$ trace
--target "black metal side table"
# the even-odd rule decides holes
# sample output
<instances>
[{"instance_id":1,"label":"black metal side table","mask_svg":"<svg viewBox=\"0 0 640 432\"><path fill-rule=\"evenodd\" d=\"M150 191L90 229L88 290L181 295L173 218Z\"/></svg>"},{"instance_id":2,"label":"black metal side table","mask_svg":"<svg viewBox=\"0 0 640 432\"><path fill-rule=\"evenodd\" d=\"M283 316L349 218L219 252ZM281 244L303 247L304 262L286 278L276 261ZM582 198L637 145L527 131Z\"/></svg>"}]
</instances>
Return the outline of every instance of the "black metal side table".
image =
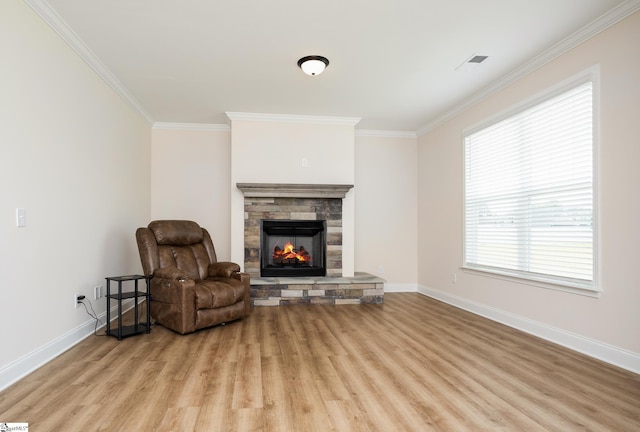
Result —
<instances>
[{"instance_id":1,"label":"black metal side table","mask_svg":"<svg viewBox=\"0 0 640 432\"><path fill-rule=\"evenodd\" d=\"M106 313L106 335L116 337L119 341L126 337L139 334L144 332L149 333L151 329L150 314L150 305L149 278L141 275L128 275L124 276L106 277L106 298L107 302ZM122 326L122 301L125 299L134 299L134 325ZM116 331L112 331L111 326L110 305L112 300L117 300L118 304L118 323ZM139 300L144 298L146 306L146 321L140 321L139 316ZM134 291L123 291L123 282L130 282L131 280L134 285ZM111 288L110 284L112 281L118 283L117 293L111 293ZM146 286L144 292L139 289L139 280L145 280Z\"/></svg>"}]
</instances>

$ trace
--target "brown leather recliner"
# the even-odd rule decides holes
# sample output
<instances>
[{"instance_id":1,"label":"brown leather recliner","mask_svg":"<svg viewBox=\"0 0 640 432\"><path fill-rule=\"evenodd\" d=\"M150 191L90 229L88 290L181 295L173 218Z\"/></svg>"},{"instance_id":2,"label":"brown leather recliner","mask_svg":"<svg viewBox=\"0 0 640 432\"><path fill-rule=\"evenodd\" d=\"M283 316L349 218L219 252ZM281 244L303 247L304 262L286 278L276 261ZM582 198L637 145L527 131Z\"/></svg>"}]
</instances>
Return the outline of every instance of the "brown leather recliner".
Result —
<instances>
[{"instance_id":1,"label":"brown leather recliner","mask_svg":"<svg viewBox=\"0 0 640 432\"><path fill-rule=\"evenodd\" d=\"M215 250L209 233L195 222L182 220L161 220L151 222L147 228L137 228L136 237L144 274L151 277L150 284L151 301L150 305L151 317L160 324L182 334L245 317L250 313L250 277L248 273L241 273L239 265L229 262L217 262Z\"/></svg>"}]
</instances>

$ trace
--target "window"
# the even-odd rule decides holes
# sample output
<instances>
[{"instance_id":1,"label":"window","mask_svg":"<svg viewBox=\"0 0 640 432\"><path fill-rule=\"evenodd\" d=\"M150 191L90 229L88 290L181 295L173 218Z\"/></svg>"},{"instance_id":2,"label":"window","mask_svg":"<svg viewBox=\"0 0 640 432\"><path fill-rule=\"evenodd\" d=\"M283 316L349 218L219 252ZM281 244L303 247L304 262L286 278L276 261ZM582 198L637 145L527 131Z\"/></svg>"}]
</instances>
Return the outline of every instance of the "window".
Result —
<instances>
[{"instance_id":1,"label":"window","mask_svg":"<svg viewBox=\"0 0 640 432\"><path fill-rule=\"evenodd\" d=\"M464 138L465 174L465 235L464 267L471 269L561 286L596 291L595 276L594 147L594 76L589 74L518 109L510 111L507 115L466 132Z\"/></svg>"}]
</instances>

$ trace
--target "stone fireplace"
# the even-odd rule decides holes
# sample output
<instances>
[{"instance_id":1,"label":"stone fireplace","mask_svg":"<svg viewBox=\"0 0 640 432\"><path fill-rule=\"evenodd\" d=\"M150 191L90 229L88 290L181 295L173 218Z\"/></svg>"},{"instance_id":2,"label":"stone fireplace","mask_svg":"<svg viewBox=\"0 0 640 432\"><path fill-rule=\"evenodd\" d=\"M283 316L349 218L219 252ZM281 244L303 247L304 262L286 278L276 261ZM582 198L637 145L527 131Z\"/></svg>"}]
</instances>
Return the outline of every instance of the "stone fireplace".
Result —
<instances>
[{"instance_id":1,"label":"stone fireplace","mask_svg":"<svg viewBox=\"0 0 640 432\"><path fill-rule=\"evenodd\" d=\"M244 193L244 271L250 274L252 278L263 276L261 272L261 239L263 239L262 226L264 220L311 221L324 221L326 228L325 236L326 250L324 260L326 264L326 276L342 276L342 200L352 185L315 185L293 184L238 183L237 187Z\"/></svg>"},{"instance_id":2,"label":"stone fireplace","mask_svg":"<svg viewBox=\"0 0 640 432\"><path fill-rule=\"evenodd\" d=\"M384 280L366 273L357 273L349 277L343 277L343 199L352 185L327 185L238 183L237 187L244 193L244 271L251 275L251 305L256 306L369 304L382 304L384 300ZM310 261L319 254L317 247L310 244L308 239L317 235L314 228L301 232L293 231L284 235L278 232L272 232L277 239L267 239L272 242L264 245L265 239L264 225L279 227L278 221L284 221L288 224L305 230L318 224L306 224L315 221L324 228L324 264L326 268L326 276L292 272L296 264L288 261L289 266L284 268L284 274L264 275L264 264L273 264L274 255L289 251L292 255L287 255L287 260L297 259L296 255L311 254ZM283 248L285 240L292 245Z\"/></svg>"}]
</instances>

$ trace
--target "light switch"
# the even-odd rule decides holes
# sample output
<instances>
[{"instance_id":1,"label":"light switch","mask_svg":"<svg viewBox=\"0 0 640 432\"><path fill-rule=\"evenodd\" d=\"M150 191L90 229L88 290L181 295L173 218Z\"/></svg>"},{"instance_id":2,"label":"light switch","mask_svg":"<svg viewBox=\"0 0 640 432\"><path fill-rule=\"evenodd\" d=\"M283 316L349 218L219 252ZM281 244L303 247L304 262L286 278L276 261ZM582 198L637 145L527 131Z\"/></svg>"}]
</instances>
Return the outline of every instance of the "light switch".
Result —
<instances>
[{"instance_id":1,"label":"light switch","mask_svg":"<svg viewBox=\"0 0 640 432\"><path fill-rule=\"evenodd\" d=\"M16 226L19 227L25 227L26 223L26 213L24 208L16 208Z\"/></svg>"}]
</instances>

